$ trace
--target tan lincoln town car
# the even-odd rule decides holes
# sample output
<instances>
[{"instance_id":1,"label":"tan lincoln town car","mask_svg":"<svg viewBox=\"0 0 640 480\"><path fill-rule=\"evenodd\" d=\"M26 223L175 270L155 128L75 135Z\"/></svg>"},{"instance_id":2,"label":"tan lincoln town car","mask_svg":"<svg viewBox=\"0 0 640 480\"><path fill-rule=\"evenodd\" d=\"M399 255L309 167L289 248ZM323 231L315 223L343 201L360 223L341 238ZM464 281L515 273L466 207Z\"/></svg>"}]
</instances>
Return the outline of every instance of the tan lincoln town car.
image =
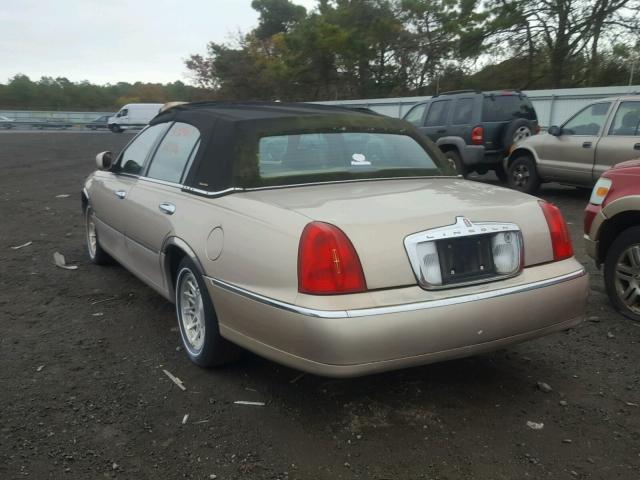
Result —
<instances>
[{"instance_id":1,"label":"tan lincoln town car","mask_svg":"<svg viewBox=\"0 0 640 480\"><path fill-rule=\"evenodd\" d=\"M195 103L173 106L159 115L115 157L105 151L96 157L99 169L86 180L82 193L89 256L96 265L114 259L176 305L179 329L188 357L199 366L215 366L235 359L241 347L293 368L328 376L354 376L476 354L573 327L582 320L589 278L575 257L566 225L557 207L522 193L458 178L437 148L406 122L361 111L305 104L261 103Z\"/></svg>"}]
</instances>

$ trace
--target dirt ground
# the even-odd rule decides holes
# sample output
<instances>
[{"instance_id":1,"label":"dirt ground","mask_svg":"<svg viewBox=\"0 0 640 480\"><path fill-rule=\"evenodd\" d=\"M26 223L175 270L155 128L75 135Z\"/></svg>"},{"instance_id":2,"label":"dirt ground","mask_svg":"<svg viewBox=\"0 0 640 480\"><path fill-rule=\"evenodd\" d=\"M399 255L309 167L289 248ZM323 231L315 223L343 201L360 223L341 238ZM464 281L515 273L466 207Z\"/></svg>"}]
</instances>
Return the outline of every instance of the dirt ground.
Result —
<instances>
[{"instance_id":1,"label":"dirt ground","mask_svg":"<svg viewBox=\"0 0 640 480\"><path fill-rule=\"evenodd\" d=\"M545 186L541 196L558 204L570 223L577 255L592 275L587 320L574 330L477 357L356 379L333 380L300 373L249 354L238 364L219 370L202 370L189 362L181 348L172 305L119 266L101 267L90 265L85 252L80 197L81 182L94 168L94 154L104 150L120 151L130 134L54 132L14 132L0 135L0 479L354 479L640 479L640 326L615 313L606 301L601 274L585 256L581 241L582 211L589 194L557 185ZM77 271L54 267L52 255L58 250ZM162 373L164 368L181 378L188 390L182 392ZM265 402L264 406L236 405L237 400ZM526 421L545 423L542 430L531 430ZM537 389L537 381L551 385L550 393ZM32 242L19 250L10 248Z\"/></svg>"}]
</instances>

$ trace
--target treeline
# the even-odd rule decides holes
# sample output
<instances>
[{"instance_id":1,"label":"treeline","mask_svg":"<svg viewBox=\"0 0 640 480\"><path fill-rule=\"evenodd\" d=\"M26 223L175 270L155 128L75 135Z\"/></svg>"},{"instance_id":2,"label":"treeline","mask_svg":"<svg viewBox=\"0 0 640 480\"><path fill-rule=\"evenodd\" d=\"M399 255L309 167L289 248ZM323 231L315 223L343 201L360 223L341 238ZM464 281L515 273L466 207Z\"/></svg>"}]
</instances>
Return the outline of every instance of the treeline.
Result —
<instances>
[{"instance_id":1,"label":"treeline","mask_svg":"<svg viewBox=\"0 0 640 480\"><path fill-rule=\"evenodd\" d=\"M438 91L465 88L491 89L502 88L526 89L618 85L628 83L634 58L638 61L639 41L640 0L319 0L312 12L287 0L253 0L252 7L259 12L259 24L253 31L241 36L234 45L210 43L204 55L194 54L185 62L201 86L212 89L221 98L303 100L359 98L432 94Z\"/></svg>"},{"instance_id":2,"label":"treeline","mask_svg":"<svg viewBox=\"0 0 640 480\"><path fill-rule=\"evenodd\" d=\"M194 101L207 99L248 100L252 99L305 101L416 95L429 95L446 90L467 89L527 89L623 85L629 83L635 63L636 79L640 81L640 0L319 0L311 12L289 0L252 0L252 6L259 14L258 26L231 44L208 43L205 54L192 54L185 63L197 86L191 86L179 81L167 84L145 83L122 83L100 86L85 82L74 83L65 78L44 77L36 81L19 74L0 86L0 108L101 110L114 111L123 104L134 102Z\"/></svg>"},{"instance_id":3,"label":"treeline","mask_svg":"<svg viewBox=\"0 0 640 480\"><path fill-rule=\"evenodd\" d=\"M164 102L176 100L191 101L203 100L211 98L212 92L203 88L191 86L179 81L167 84L145 83L137 82L133 84L122 82L112 85L99 86L88 82L72 82L65 78L42 77L39 81L33 81L27 76L19 74L11 78L7 84L0 84L0 108L5 109L101 111L114 112L124 104L136 102Z\"/></svg>"}]
</instances>

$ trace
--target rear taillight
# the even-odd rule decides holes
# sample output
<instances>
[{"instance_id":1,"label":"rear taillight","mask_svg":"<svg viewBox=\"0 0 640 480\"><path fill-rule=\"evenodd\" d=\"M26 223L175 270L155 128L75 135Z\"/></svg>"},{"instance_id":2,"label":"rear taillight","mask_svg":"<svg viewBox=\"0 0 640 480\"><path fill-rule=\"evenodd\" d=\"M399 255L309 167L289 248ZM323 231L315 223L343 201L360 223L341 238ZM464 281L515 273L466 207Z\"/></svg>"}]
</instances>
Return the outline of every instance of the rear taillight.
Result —
<instances>
[{"instance_id":1,"label":"rear taillight","mask_svg":"<svg viewBox=\"0 0 640 480\"><path fill-rule=\"evenodd\" d=\"M305 226L300 239L298 257L298 289L300 293L320 295L364 292L367 288L363 272L359 258L352 244L343 231L331 224L320 222L312 222Z\"/></svg>"},{"instance_id":2,"label":"rear taillight","mask_svg":"<svg viewBox=\"0 0 640 480\"><path fill-rule=\"evenodd\" d=\"M569 231L561 212L556 206L546 201L540 200L539 202L549 228L553 251L554 261L557 261L569 258L573 256L573 251L571 239Z\"/></svg>"},{"instance_id":3,"label":"rear taillight","mask_svg":"<svg viewBox=\"0 0 640 480\"><path fill-rule=\"evenodd\" d=\"M479 126L477 126L473 128L471 135L471 143L475 145L483 145L484 143L484 132L483 127Z\"/></svg>"},{"instance_id":4,"label":"rear taillight","mask_svg":"<svg viewBox=\"0 0 640 480\"><path fill-rule=\"evenodd\" d=\"M536 124L534 127L534 134L539 134L541 130L540 126L538 125L540 124Z\"/></svg>"}]
</instances>

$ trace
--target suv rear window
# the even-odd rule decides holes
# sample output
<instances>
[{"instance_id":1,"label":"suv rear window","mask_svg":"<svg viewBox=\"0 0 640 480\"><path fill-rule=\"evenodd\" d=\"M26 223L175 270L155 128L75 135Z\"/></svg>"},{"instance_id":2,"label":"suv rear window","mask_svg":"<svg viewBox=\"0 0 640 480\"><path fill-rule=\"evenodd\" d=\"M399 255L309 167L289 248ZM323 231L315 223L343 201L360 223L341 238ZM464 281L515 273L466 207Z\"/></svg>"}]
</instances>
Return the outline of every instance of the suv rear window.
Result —
<instances>
[{"instance_id":1,"label":"suv rear window","mask_svg":"<svg viewBox=\"0 0 640 480\"><path fill-rule=\"evenodd\" d=\"M482 119L483 122L495 122L510 121L517 118L523 118L529 120L536 121L537 119L535 111L528 98L517 95L488 95L484 97Z\"/></svg>"}]
</instances>

